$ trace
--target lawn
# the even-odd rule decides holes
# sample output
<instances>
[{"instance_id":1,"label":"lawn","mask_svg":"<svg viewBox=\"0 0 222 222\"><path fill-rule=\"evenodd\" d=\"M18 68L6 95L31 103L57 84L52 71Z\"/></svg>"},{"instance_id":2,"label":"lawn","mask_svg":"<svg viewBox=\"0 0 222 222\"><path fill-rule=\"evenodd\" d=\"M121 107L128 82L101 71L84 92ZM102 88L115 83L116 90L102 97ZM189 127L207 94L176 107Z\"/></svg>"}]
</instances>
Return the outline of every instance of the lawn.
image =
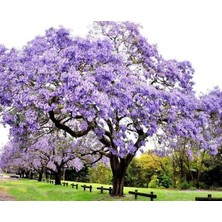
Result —
<instances>
[{"instance_id":1,"label":"lawn","mask_svg":"<svg viewBox=\"0 0 222 222\"><path fill-rule=\"evenodd\" d=\"M88 190L88 188L85 192L81 186L82 184L90 185L86 183L79 183L78 181L79 186L78 190L74 188L72 189L70 185L67 187L61 186L57 186L44 182L38 182L34 180L21 179L5 180L0 180L0 189L6 190L14 199L20 201L134 201L134 196L129 194L128 195L128 191L133 191L136 189L140 192L146 193L150 193L152 191L157 195L157 199L154 201L194 201L196 197L207 197L207 194L212 194L213 197L222 197L222 192L216 191L206 191L194 190L184 191L168 189L157 189L145 188L125 187L124 189L125 197L121 198L114 198L109 195L107 190L102 194L96 188L100 186L109 187L109 185L96 184L90 183L93 188L91 194ZM148 200L148 198L139 196L137 201L144 201Z\"/></svg>"}]
</instances>

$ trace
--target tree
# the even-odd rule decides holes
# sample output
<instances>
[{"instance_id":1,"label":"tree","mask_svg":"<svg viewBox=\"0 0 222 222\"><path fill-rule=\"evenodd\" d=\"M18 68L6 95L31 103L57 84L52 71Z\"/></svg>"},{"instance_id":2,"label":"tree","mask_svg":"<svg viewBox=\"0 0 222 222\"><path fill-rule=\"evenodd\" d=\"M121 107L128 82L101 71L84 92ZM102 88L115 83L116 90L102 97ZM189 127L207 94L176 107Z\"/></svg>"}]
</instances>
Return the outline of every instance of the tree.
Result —
<instances>
[{"instance_id":1,"label":"tree","mask_svg":"<svg viewBox=\"0 0 222 222\"><path fill-rule=\"evenodd\" d=\"M78 182L78 181L81 182L89 182L89 166L86 164L85 164L82 169L78 171L74 169L71 167L67 168L65 172L65 176L63 180L66 180Z\"/></svg>"},{"instance_id":2,"label":"tree","mask_svg":"<svg viewBox=\"0 0 222 222\"><path fill-rule=\"evenodd\" d=\"M13 142L15 141L9 141L5 146L1 155L0 162L0 166L3 170L7 172L19 174L21 178L22 177L26 176L27 178L31 175L29 174L33 174L34 169L32 167L30 163L33 159L32 159L21 150L19 145L15 143Z\"/></svg>"},{"instance_id":3,"label":"tree","mask_svg":"<svg viewBox=\"0 0 222 222\"><path fill-rule=\"evenodd\" d=\"M154 154L145 153L140 156L133 159L133 160L130 164L127 173L127 178L128 186L142 187L147 186L148 188L148 185L151 180L152 176L158 174L158 173L161 169L160 166L161 158L157 156Z\"/></svg>"},{"instance_id":4,"label":"tree","mask_svg":"<svg viewBox=\"0 0 222 222\"><path fill-rule=\"evenodd\" d=\"M61 185L62 170L66 167L72 167L77 170L80 170L83 166L82 159L81 161L78 157L78 152L77 154L78 148L75 146L79 146L78 145L68 138L66 138L63 136L58 134L58 132L54 132L56 133L51 134L47 137L45 136L41 137L38 141L28 148L27 153L32 152L39 155L39 157L35 161L39 161L44 160L46 164L45 168L53 174L55 179L55 185Z\"/></svg>"},{"instance_id":5,"label":"tree","mask_svg":"<svg viewBox=\"0 0 222 222\"><path fill-rule=\"evenodd\" d=\"M198 128L198 133L194 136L187 136L184 133L185 129L181 130L181 133L179 134L172 133L174 129L180 125L180 119L178 122L178 115L174 121L175 125L167 125L166 129L167 133L165 134L159 135L165 137L165 148L159 147L158 151L159 155L169 155L172 160L172 165L174 177L174 182L176 186L176 177L179 177L179 182L183 181L187 182L187 178L191 178L191 179L196 185L196 187L199 187L200 178L202 173L204 169L204 161L206 155L215 156L217 153L222 141L221 140L222 127L221 123L222 109L221 103L222 99L222 93L219 88L215 88L209 92L200 96L195 99L196 107L193 113L196 117L192 119L194 125ZM157 134L157 139L158 141L158 136Z\"/></svg>"},{"instance_id":6,"label":"tree","mask_svg":"<svg viewBox=\"0 0 222 222\"><path fill-rule=\"evenodd\" d=\"M203 161L203 168L202 173L200 176L200 181L203 182L199 185L203 185L204 183L205 188L212 187L210 188L214 189L217 187L221 187L222 185L222 179L221 175L222 171L222 161L221 157L222 152L221 147L220 147L217 154L212 156L213 155L206 155L206 156Z\"/></svg>"},{"instance_id":7,"label":"tree","mask_svg":"<svg viewBox=\"0 0 222 222\"><path fill-rule=\"evenodd\" d=\"M103 163L98 163L96 166L89 168L89 181L93 183L108 184L110 184L112 180L112 173L110 167L108 167Z\"/></svg>"},{"instance_id":8,"label":"tree","mask_svg":"<svg viewBox=\"0 0 222 222\"><path fill-rule=\"evenodd\" d=\"M156 133L160 133L158 141L164 145L166 132L168 130L167 137L173 137L177 135L194 138L199 132L199 128L195 123L195 112L197 108L195 96L192 90L193 83L192 81L193 69L190 63L186 61L166 60L159 54L156 47L148 43L146 39L140 34L138 25L128 22L96 22L91 33L93 37L84 39L77 37L73 38L65 28L47 30L44 36L39 36L29 43L20 51L6 49L2 47L0 59L1 69L1 79L8 79L0 89L1 105L10 106L10 109L6 109L3 117L5 123L11 125L11 136L22 135L27 131L30 136L45 128L50 131L48 127L58 128L76 139L86 136L92 131L102 146L95 149L89 148L87 154L94 155L106 156L109 160L113 176L113 183L112 196L123 196L124 179L128 166L138 151L142 149L148 140Z\"/></svg>"},{"instance_id":9,"label":"tree","mask_svg":"<svg viewBox=\"0 0 222 222\"><path fill-rule=\"evenodd\" d=\"M49 135L45 135L32 142L32 145L29 141L25 144L23 143L19 144L16 142L7 144L1 157L1 167L2 167L8 170L12 169L13 171L20 172L38 172L39 176L38 180L41 181L44 172L48 171L52 173L55 179L55 185L61 185L62 170L66 167L72 168L78 171L83 167L83 164L86 159L82 160L78 157L79 153L78 152L80 143L69 138L62 136L58 131L52 133Z\"/></svg>"}]
</instances>

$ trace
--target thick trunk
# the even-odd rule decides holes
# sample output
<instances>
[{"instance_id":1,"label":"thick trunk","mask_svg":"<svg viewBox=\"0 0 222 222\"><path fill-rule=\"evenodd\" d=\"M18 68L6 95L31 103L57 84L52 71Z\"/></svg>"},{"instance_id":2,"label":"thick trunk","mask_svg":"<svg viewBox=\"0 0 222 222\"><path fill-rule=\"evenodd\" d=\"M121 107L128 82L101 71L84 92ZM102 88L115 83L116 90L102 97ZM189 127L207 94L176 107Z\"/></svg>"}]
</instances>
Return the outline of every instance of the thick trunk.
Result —
<instances>
[{"instance_id":1,"label":"thick trunk","mask_svg":"<svg viewBox=\"0 0 222 222\"><path fill-rule=\"evenodd\" d=\"M114 196L118 196L120 197L124 195L124 182L126 171L130 162L131 161L126 161L125 159L121 159L116 156L112 155L110 159L110 162L113 175L113 187L111 195Z\"/></svg>"},{"instance_id":2,"label":"thick trunk","mask_svg":"<svg viewBox=\"0 0 222 222\"><path fill-rule=\"evenodd\" d=\"M29 173L30 172L25 172L25 178L30 178Z\"/></svg>"},{"instance_id":3,"label":"thick trunk","mask_svg":"<svg viewBox=\"0 0 222 222\"><path fill-rule=\"evenodd\" d=\"M30 172L30 179L33 179L34 175L34 173L32 172Z\"/></svg>"},{"instance_id":4,"label":"thick trunk","mask_svg":"<svg viewBox=\"0 0 222 222\"><path fill-rule=\"evenodd\" d=\"M125 175L120 176L122 175L113 175L113 183L112 196L123 196L124 194L124 179Z\"/></svg>"},{"instance_id":5,"label":"thick trunk","mask_svg":"<svg viewBox=\"0 0 222 222\"><path fill-rule=\"evenodd\" d=\"M46 170L45 169L44 175L45 173L45 179L48 179L48 174Z\"/></svg>"},{"instance_id":6,"label":"thick trunk","mask_svg":"<svg viewBox=\"0 0 222 222\"><path fill-rule=\"evenodd\" d=\"M39 172L38 178L38 182L41 182L42 181L43 173L44 172Z\"/></svg>"},{"instance_id":7,"label":"thick trunk","mask_svg":"<svg viewBox=\"0 0 222 222\"><path fill-rule=\"evenodd\" d=\"M57 168L57 172L54 172L55 180L55 185L61 185L61 180L62 172L60 168Z\"/></svg>"}]
</instances>

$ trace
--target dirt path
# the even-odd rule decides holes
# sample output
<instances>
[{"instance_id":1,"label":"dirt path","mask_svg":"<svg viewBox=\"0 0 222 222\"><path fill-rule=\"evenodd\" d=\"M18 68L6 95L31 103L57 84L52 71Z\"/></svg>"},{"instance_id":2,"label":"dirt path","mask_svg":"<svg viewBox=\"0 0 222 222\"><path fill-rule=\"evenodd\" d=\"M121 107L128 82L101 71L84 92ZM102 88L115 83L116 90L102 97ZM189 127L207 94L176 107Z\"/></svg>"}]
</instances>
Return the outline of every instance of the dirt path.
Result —
<instances>
[{"instance_id":1,"label":"dirt path","mask_svg":"<svg viewBox=\"0 0 222 222\"><path fill-rule=\"evenodd\" d=\"M0 201L14 201L15 199L7 193L7 191L1 188L0 189Z\"/></svg>"},{"instance_id":2,"label":"dirt path","mask_svg":"<svg viewBox=\"0 0 222 222\"><path fill-rule=\"evenodd\" d=\"M6 190L2 188L0 188L0 201L13 201L16 199L14 197L10 196ZM0 181L1 183L1 180L8 180L6 179L1 178Z\"/></svg>"}]
</instances>

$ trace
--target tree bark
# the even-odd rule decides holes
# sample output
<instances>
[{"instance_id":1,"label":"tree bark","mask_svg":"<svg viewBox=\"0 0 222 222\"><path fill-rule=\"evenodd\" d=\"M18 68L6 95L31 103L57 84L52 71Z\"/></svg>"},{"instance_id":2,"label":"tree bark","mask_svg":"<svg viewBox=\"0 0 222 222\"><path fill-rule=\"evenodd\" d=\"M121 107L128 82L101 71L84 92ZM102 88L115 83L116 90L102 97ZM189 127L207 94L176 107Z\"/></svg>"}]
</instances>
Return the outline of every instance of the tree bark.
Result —
<instances>
[{"instance_id":1,"label":"tree bark","mask_svg":"<svg viewBox=\"0 0 222 222\"><path fill-rule=\"evenodd\" d=\"M31 170L30 174L29 178L30 176L30 179L33 179L34 175L34 174Z\"/></svg>"},{"instance_id":2,"label":"tree bark","mask_svg":"<svg viewBox=\"0 0 222 222\"><path fill-rule=\"evenodd\" d=\"M111 167L113 175L113 187L111 195L120 197L124 195L124 181L126 173L127 167L128 169L129 162L126 162L126 160L113 155L111 155L110 160Z\"/></svg>"},{"instance_id":3,"label":"tree bark","mask_svg":"<svg viewBox=\"0 0 222 222\"><path fill-rule=\"evenodd\" d=\"M38 182L41 182L42 181L43 173L44 172L37 172L39 173L38 178Z\"/></svg>"},{"instance_id":4,"label":"tree bark","mask_svg":"<svg viewBox=\"0 0 222 222\"><path fill-rule=\"evenodd\" d=\"M57 172L54 172L55 180L55 185L61 185L61 180L62 172L60 168L57 168Z\"/></svg>"},{"instance_id":5,"label":"tree bark","mask_svg":"<svg viewBox=\"0 0 222 222\"><path fill-rule=\"evenodd\" d=\"M27 171L25 173L25 178L30 178L30 173L31 172Z\"/></svg>"},{"instance_id":6,"label":"tree bark","mask_svg":"<svg viewBox=\"0 0 222 222\"><path fill-rule=\"evenodd\" d=\"M119 176L121 175L113 175L113 187L111 195L114 196L118 196L120 197L124 195L124 183L125 175Z\"/></svg>"},{"instance_id":7,"label":"tree bark","mask_svg":"<svg viewBox=\"0 0 222 222\"><path fill-rule=\"evenodd\" d=\"M62 176L63 180L66 180L66 168L64 168L63 171L62 175L63 174Z\"/></svg>"},{"instance_id":8,"label":"tree bark","mask_svg":"<svg viewBox=\"0 0 222 222\"><path fill-rule=\"evenodd\" d=\"M200 184L200 177L202 172L203 164L205 162L203 162L205 155L206 152L204 151L201 156L200 166L198 170L196 181L196 188L199 188Z\"/></svg>"}]
</instances>

